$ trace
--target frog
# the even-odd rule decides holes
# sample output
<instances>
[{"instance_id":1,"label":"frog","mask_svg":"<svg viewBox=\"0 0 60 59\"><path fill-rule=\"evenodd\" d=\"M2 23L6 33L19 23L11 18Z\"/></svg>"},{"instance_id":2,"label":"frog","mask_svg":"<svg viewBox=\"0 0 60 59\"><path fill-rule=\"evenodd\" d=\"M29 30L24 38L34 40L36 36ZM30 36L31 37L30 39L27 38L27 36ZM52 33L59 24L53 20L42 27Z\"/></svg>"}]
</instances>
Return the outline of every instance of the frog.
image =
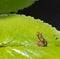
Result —
<instances>
[{"instance_id":1,"label":"frog","mask_svg":"<svg viewBox=\"0 0 60 59\"><path fill-rule=\"evenodd\" d=\"M47 41L46 40L42 35L42 33L38 32L37 31L37 36L39 40L38 39L37 45L43 47L47 46Z\"/></svg>"}]
</instances>

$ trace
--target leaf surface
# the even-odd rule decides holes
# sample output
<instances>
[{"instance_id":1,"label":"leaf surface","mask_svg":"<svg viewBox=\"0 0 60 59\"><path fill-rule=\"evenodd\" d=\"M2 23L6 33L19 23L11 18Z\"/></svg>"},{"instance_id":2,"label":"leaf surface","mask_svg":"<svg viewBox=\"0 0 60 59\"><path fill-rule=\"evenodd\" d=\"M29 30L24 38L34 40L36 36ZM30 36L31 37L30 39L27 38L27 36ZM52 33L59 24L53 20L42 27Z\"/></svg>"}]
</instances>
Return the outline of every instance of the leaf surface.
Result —
<instances>
[{"instance_id":1,"label":"leaf surface","mask_svg":"<svg viewBox=\"0 0 60 59\"><path fill-rule=\"evenodd\" d=\"M0 16L0 59L60 59L60 31L57 30L57 29L46 23L45 23L39 19L35 19L32 17L23 15L19 15L13 14L15 15L6 15ZM41 32L44 38L45 38L47 42L47 46L45 47L41 47L37 45L38 40L37 36L37 32Z\"/></svg>"},{"instance_id":2,"label":"leaf surface","mask_svg":"<svg viewBox=\"0 0 60 59\"><path fill-rule=\"evenodd\" d=\"M19 10L21 10L31 5L36 1L34 0L0 0L0 13L4 13L17 12Z\"/></svg>"}]
</instances>

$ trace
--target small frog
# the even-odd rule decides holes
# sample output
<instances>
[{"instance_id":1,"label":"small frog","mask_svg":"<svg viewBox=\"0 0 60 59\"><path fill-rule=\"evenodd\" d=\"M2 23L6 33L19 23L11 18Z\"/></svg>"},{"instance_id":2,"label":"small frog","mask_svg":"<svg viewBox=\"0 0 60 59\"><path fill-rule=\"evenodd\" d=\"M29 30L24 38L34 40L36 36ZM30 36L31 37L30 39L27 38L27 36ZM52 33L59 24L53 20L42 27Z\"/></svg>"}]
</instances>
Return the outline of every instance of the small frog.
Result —
<instances>
[{"instance_id":1,"label":"small frog","mask_svg":"<svg viewBox=\"0 0 60 59\"><path fill-rule=\"evenodd\" d=\"M37 36L39 40L37 44L39 46L43 46L41 47L47 46L47 41L43 38L42 33L38 32L37 31Z\"/></svg>"}]
</instances>

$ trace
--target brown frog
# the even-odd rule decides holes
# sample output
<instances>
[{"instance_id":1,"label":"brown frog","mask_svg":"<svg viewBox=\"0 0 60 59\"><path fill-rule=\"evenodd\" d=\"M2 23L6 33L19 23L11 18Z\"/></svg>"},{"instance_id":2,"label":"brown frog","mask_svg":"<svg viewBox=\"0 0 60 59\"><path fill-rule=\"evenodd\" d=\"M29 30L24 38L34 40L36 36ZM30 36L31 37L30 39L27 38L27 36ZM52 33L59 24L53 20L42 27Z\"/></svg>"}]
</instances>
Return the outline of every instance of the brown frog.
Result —
<instances>
[{"instance_id":1,"label":"brown frog","mask_svg":"<svg viewBox=\"0 0 60 59\"><path fill-rule=\"evenodd\" d=\"M43 38L42 33L38 32L37 31L37 36L39 40L37 44L39 46L43 46L41 47L47 46L47 41Z\"/></svg>"}]
</instances>

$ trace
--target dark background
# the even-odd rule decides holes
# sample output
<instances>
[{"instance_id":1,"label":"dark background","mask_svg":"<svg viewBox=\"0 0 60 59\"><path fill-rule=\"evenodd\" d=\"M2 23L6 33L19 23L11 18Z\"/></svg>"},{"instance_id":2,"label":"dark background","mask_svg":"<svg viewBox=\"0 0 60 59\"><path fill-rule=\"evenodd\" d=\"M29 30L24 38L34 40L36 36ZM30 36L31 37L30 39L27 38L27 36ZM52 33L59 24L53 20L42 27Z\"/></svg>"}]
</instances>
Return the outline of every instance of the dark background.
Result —
<instances>
[{"instance_id":1,"label":"dark background","mask_svg":"<svg viewBox=\"0 0 60 59\"><path fill-rule=\"evenodd\" d=\"M36 3L31 6L22 10L20 10L16 13L21 14L23 14L32 16L36 18L38 18L44 21L45 22L46 22L57 28L59 31L60 29L60 1L58 0L40 0L36 2L34 2Z\"/></svg>"}]
</instances>

